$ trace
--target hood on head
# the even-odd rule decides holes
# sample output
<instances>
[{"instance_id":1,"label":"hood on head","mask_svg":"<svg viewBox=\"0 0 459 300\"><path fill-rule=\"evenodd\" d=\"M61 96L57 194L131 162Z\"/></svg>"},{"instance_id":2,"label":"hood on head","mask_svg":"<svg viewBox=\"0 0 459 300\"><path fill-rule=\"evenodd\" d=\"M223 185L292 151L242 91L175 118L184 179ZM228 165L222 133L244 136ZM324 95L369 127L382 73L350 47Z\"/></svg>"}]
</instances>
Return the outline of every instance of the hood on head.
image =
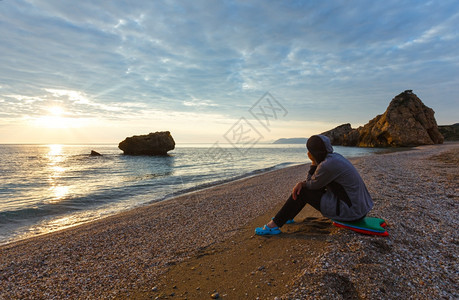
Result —
<instances>
[{"instance_id":1,"label":"hood on head","mask_svg":"<svg viewBox=\"0 0 459 300\"><path fill-rule=\"evenodd\" d=\"M308 140L306 144L308 150L313 156L317 161L318 163L322 162L329 153L333 153L333 148L329 139L329 138L323 135L312 135Z\"/></svg>"},{"instance_id":2,"label":"hood on head","mask_svg":"<svg viewBox=\"0 0 459 300\"><path fill-rule=\"evenodd\" d=\"M327 151L327 153L333 153L333 151L334 151L330 140L327 136L323 135L318 135L322 140L323 141Z\"/></svg>"}]
</instances>

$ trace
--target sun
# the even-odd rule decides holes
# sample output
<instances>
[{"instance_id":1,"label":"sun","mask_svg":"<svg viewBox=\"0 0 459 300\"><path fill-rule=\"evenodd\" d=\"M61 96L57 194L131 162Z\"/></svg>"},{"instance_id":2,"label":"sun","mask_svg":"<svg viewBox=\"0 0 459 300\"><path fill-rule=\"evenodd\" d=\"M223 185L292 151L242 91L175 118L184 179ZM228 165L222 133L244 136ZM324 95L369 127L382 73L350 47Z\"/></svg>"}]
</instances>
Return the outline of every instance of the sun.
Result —
<instances>
[{"instance_id":1,"label":"sun","mask_svg":"<svg viewBox=\"0 0 459 300\"><path fill-rule=\"evenodd\" d=\"M63 129L70 128L76 128L81 127L85 125L85 120L80 118L72 117L71 113L65 111L62 107L58 106L52 106L45 109L49 114L37 117L34 121L34 125L38 127L45 128Z\"/></svg>"},{"instance_id":2,"label":"sun","mask_svg":"<svg viewBox=\"0 0 459 300\"><path fill-rule=\"evenodd\" d=\"M58 106L53 106L47 109L52 115L57 116L62 116L65 112L63 108Z\"/></svg>"}]
</instances>

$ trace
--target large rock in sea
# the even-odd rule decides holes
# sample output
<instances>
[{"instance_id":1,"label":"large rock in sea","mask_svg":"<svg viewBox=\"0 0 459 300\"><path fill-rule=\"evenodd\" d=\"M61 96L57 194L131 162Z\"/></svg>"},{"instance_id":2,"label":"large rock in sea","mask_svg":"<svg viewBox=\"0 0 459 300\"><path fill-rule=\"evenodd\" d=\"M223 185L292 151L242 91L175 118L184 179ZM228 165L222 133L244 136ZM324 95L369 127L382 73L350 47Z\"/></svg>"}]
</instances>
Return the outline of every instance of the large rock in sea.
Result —
<instances>
[{"instance_id":1,"label":"large rock in sea","mask_svg":"<svg viewBox=\"0 0 459 300\"><path fill-rule=\"evenodd\" d=\"M142 135L129 137L124 140L120 142L118 147L127 155L167 155L167 152L175 148L175 142L168 130L163 132L159 132L151 133L147 135Z\"/></svg>"},{"instance_id":2,"label":"large rock in sea","mask_svg":"<svg viewBox=\"0 0 459 300\"><path fill-rule=\"evenodd\" d=\"M406 91L396 96L390 103L384 114L376 116L365 125L356 129L350 129L350 125L345 124L324 133L323 134L333 139L335 145L357 146L364 147L396 147L441 144L444 139L438 129L437 123L434 117L434 111L430 108L424 105L420 99L410 90Z\"/></svg>"}]
</instances>

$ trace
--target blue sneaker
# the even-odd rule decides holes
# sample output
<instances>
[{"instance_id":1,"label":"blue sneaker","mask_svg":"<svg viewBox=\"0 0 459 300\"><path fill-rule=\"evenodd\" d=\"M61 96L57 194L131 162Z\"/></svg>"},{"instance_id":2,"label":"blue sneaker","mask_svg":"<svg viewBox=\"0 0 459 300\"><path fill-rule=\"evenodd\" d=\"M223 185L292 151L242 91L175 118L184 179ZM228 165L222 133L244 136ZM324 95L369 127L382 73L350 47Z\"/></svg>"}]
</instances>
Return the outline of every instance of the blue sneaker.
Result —
<instances>
[{"instance_id":1,"label":"blue sneaker","mask_svg":"<svg viewBox=\"0 0 459 300\"><path fill-rule=\"evenodd\" d=\"M262 226L264 227L259 227L255 229L255 234L258 235L276 235L281 233L279 227L277 227L271 228L266 225Z\"/></svg>"}]
</instances>

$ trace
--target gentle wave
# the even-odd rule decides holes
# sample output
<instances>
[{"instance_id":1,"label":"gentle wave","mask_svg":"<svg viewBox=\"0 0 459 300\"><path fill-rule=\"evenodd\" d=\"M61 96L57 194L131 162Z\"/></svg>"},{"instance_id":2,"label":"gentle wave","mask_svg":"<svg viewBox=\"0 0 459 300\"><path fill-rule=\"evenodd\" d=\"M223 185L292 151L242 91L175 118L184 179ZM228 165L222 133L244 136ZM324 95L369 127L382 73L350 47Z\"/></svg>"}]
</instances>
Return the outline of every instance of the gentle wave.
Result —
<instances>
[{"instance_id":1,"label":"gentle wave","mask_svg":"<svg viewBox=\"0 0 459 300\"><path fill-rule=\"evenodd\" d=\"M237 149L230 147L223 149L228 156L211 156L208 147L186 147L174 149L169 156L160 157L123 155L115 145L0 145L0 244L16 239L61 229L139 206L256 175L274 170L308 162L304 145L260 145L243 154ZM367 155L375 152L371 149L341 148L345 156ZM89 156L90 150L94 150L104 155L95 157Z\"/></svg>"},{"instance_id":2,"label":"gentle wave","mask_svg":"<svg viewBox=\"0 0 459 300\"><path fill-rule=\"evenodd\" d=\"M170 198L189 193L209 188L223 184L247 178L268 172L294 165L296 163L287 162L268 167L255 170L236 176L229 178L219 180L201 184L197 185L193 187L179 190L173 193L168 194L164 196L164 197L160 199L155 199L149 203L155 202L162 201Z\"/></svg>"}]
</instances>

